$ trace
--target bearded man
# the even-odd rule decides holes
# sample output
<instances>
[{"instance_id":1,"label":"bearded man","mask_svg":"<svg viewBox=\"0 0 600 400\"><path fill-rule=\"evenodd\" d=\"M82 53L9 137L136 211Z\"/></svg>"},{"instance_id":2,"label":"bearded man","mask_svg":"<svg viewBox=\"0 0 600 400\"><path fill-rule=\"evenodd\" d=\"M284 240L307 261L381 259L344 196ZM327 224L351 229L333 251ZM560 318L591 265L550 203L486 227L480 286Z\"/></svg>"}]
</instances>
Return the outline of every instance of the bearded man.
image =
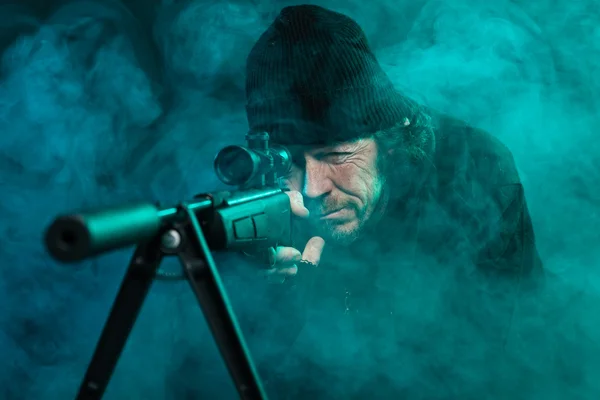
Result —
<instances>
[{"instance_id":1,"label":"bearded man","mask_svg":"<svg viewBox=\"0 0 600 400\"><path fill-rule=\"evenodd\" d=\"M374 56L363 30L351 18L315 5L285 7L253 47L247 59L247 114L250 130L269 133L272 142L288 146L293 156L293 169L285 180L294 214L298 217L296 247L276 248L269 276L283 294L278 302L287 312L277 314L289 331L293 324L284 322L303 310L309 313L294 347L307 345L293 357L290 349L286 363L300 370L318 370L327 385L305 377L300 385L313 388L300 390L298 385L287 386L286 395L294 386L298 397L395 396L407 389L373 365L393 365L402 350L397 343L411 331L413 340L447 323L444 315L459 314L473 326L485 326L478 336L487 343L503 342L508 335L517 296L527 288L535 288L544 274L523 189L511 152L490 134L421 105L396 90ZM338 368L333 361L351 353L356 357L366 353L373 356L362 367L355 365L347 375L340 372L351 360L341 361ZM322 341L328 341L321 351L331 351L329 367L308 349ZM343 339L352 330L362 350L353 353ZM336 380L345 391L324 395ZM283 371L278 379L287 380Z\"/></svg>"}]
</instances>

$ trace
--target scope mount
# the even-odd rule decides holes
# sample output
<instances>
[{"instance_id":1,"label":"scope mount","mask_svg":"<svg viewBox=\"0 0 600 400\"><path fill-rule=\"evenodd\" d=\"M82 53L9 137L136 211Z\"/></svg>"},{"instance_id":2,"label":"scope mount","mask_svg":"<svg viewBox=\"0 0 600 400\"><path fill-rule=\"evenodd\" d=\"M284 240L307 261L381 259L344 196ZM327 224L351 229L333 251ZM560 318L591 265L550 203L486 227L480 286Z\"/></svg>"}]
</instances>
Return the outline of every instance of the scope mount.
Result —
<instances>
[{"instance_id":1,"label":"scope mount","mask_svg":"<svg viewBox=\"0 0 600 400\"><path fill-rule=\"evenodd\" d=\"M232 145L224 147L216 156L214 162L214 169L219 179L225 184L237 186L241 189L247 189L267 187L280 187L280 179L286 176L292 168L292 156L285 146L269 144L269 136L268 132L250 131L246 136L246 146Z\"/></svg>"}]
</instances>

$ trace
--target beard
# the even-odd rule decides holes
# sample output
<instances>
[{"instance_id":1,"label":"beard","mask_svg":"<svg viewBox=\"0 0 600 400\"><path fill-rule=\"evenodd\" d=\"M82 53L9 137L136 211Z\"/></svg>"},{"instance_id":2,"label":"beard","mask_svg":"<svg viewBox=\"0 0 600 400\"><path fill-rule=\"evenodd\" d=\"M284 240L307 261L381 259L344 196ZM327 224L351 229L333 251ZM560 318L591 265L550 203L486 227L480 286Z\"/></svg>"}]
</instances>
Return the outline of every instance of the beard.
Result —
<instances>
[{"instance_id":1,"label":"beard","mask_svg":"<svg viewBox=\"0 0 600 400\"><path fill-rule=\"evenodd\" d=\"M301 221L297 221L294 226L294 230L295 244L304 245L311 237L318 236L324 239L328 245L332 244L344 247L349 246L359 238L363 230L360 221L342 222L331 220L327 220L323 221L318 218L310 218Z\"/></svg>"},{"instance_id":2,"label":"beard","mask_svg":"<svg viewBox=\"0 0 600 400\"><path fill-rule=\"evenodd\" d=\"M344 220L340 221L336 220L320 220L318 219L310 221L314 230L320 236L327 241L343 246L348 246L359 238L365 223L365 210L361 210L353 204L340 207L340 209L344 207L352 211L354 217L350 220Z\"/></svg>"},{"instance_id":3,"label":"beard","mask_svg":"<svg viewBox=\"0 0 600 400\"><path fill-rule=\"evenodd\" d=\"M310 212L309 217L305 219L295 219L293 229L294 243L302 247L311 237L318 236L323 238L326 243L335 244L343 246L347 246L353 242L360 236L362 222L365 212L361 208L350 199L344 199L344 201L329 198L321 202L315 201L305 201L305 206ZM343 208L352 211L352 218L343 220L329 219L321 219L320 216Z\"/></svg>"},{"instance_id":4,"label":"beard","mask_svg":"<svg viewBox=\"0 0 600 400\"><path fill-rule=\"evenodd\" d=\"M380 178L374 185L371 198L372 202L363 206L350 197L342 199L329 197L317 200L309 201L305 203L310 213L310 217L303 222L303 229L307 238L318 236L322 237L326 243L336 244L343 247L347 247L359 239L365 230L379 221L379 217L387 205L387 191L383 190L385 181ZM341 209L345 209L351 211L351 217L346 219L321 219L320 216Z\"/></svg>"},{"instance_id":5,"label":"beard","mask_svg":"<svg viewBox=\"0 0 600 400\"><path fill-rule=\"evenodd\" d=\"M324 239L344 247L348 246L355 242L361 235L362 230L363 232L362 226L359 225L349 229L345 229L344 227L340 227L339 224L332 223L328 221L324 223L323 222L321 227L322 235Z\"/></svg>"}]
</instances>

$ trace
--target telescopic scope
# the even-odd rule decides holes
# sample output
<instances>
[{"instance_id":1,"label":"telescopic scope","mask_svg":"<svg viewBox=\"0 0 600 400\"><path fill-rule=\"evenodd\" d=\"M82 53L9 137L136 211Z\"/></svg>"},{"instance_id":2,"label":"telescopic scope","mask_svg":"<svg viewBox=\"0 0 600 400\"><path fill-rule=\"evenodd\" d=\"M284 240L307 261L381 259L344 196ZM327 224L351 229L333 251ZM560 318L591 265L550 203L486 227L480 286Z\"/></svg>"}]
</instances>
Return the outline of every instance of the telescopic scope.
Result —
<instances>
[{"instance_id":1,"label":"telescopic scope","mask_svg":"<svg viewBox=\"0 0 600 400\"><path fill-rule=\"evenodd\" d=\"M239 186L249 186L253 184L260 186L265 185L265 179L275 181L279 178L285 176L289 173L292 164L291 155L286 147L279 145L268 145L269 138L267 133L251 133L246 136L248 146L233 145L227 146L219 151L214 160L214 169L217 176L222 182L228 185Z\"/></svg>"}]
</instances>

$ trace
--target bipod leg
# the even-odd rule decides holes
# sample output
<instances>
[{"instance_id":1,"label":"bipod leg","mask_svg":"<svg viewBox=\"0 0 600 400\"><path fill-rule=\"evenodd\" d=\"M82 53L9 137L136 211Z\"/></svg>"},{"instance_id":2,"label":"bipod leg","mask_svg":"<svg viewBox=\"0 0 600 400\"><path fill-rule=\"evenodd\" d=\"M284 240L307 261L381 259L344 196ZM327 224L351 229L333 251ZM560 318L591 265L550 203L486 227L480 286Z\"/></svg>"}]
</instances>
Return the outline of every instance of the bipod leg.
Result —
<instances>
[{"instance_id":1,"label":"bipod leg","mask_svg":"<svg viewBox=\"0 0 600 400\"><path fill-rule=\"evenodd\" d=\"M101 399L107 387L115 367L136 320L143 303L151 286L163 257L160 247L160 237L157 238L146 244L138 246L131 261L98 342L92 359L89 365L77 396L76 400L92 400Z\"/></svg>"},{"instance_id":2,"label":"bipod leg","mask_svg":"<svg viewBox=\"0 0 600 400\"><path fill-rule=\"evenodd\" d=\"M186 213L190 223L185 227L184 234L183 248L179 251L179 256L192 289L200 305L206 320L240 396L244 400L267 400L266 395L244 339L240 328L217 270L209 248L199 223L193 211L184 205L183 209Z\"/></svg>"}]
</instances>

